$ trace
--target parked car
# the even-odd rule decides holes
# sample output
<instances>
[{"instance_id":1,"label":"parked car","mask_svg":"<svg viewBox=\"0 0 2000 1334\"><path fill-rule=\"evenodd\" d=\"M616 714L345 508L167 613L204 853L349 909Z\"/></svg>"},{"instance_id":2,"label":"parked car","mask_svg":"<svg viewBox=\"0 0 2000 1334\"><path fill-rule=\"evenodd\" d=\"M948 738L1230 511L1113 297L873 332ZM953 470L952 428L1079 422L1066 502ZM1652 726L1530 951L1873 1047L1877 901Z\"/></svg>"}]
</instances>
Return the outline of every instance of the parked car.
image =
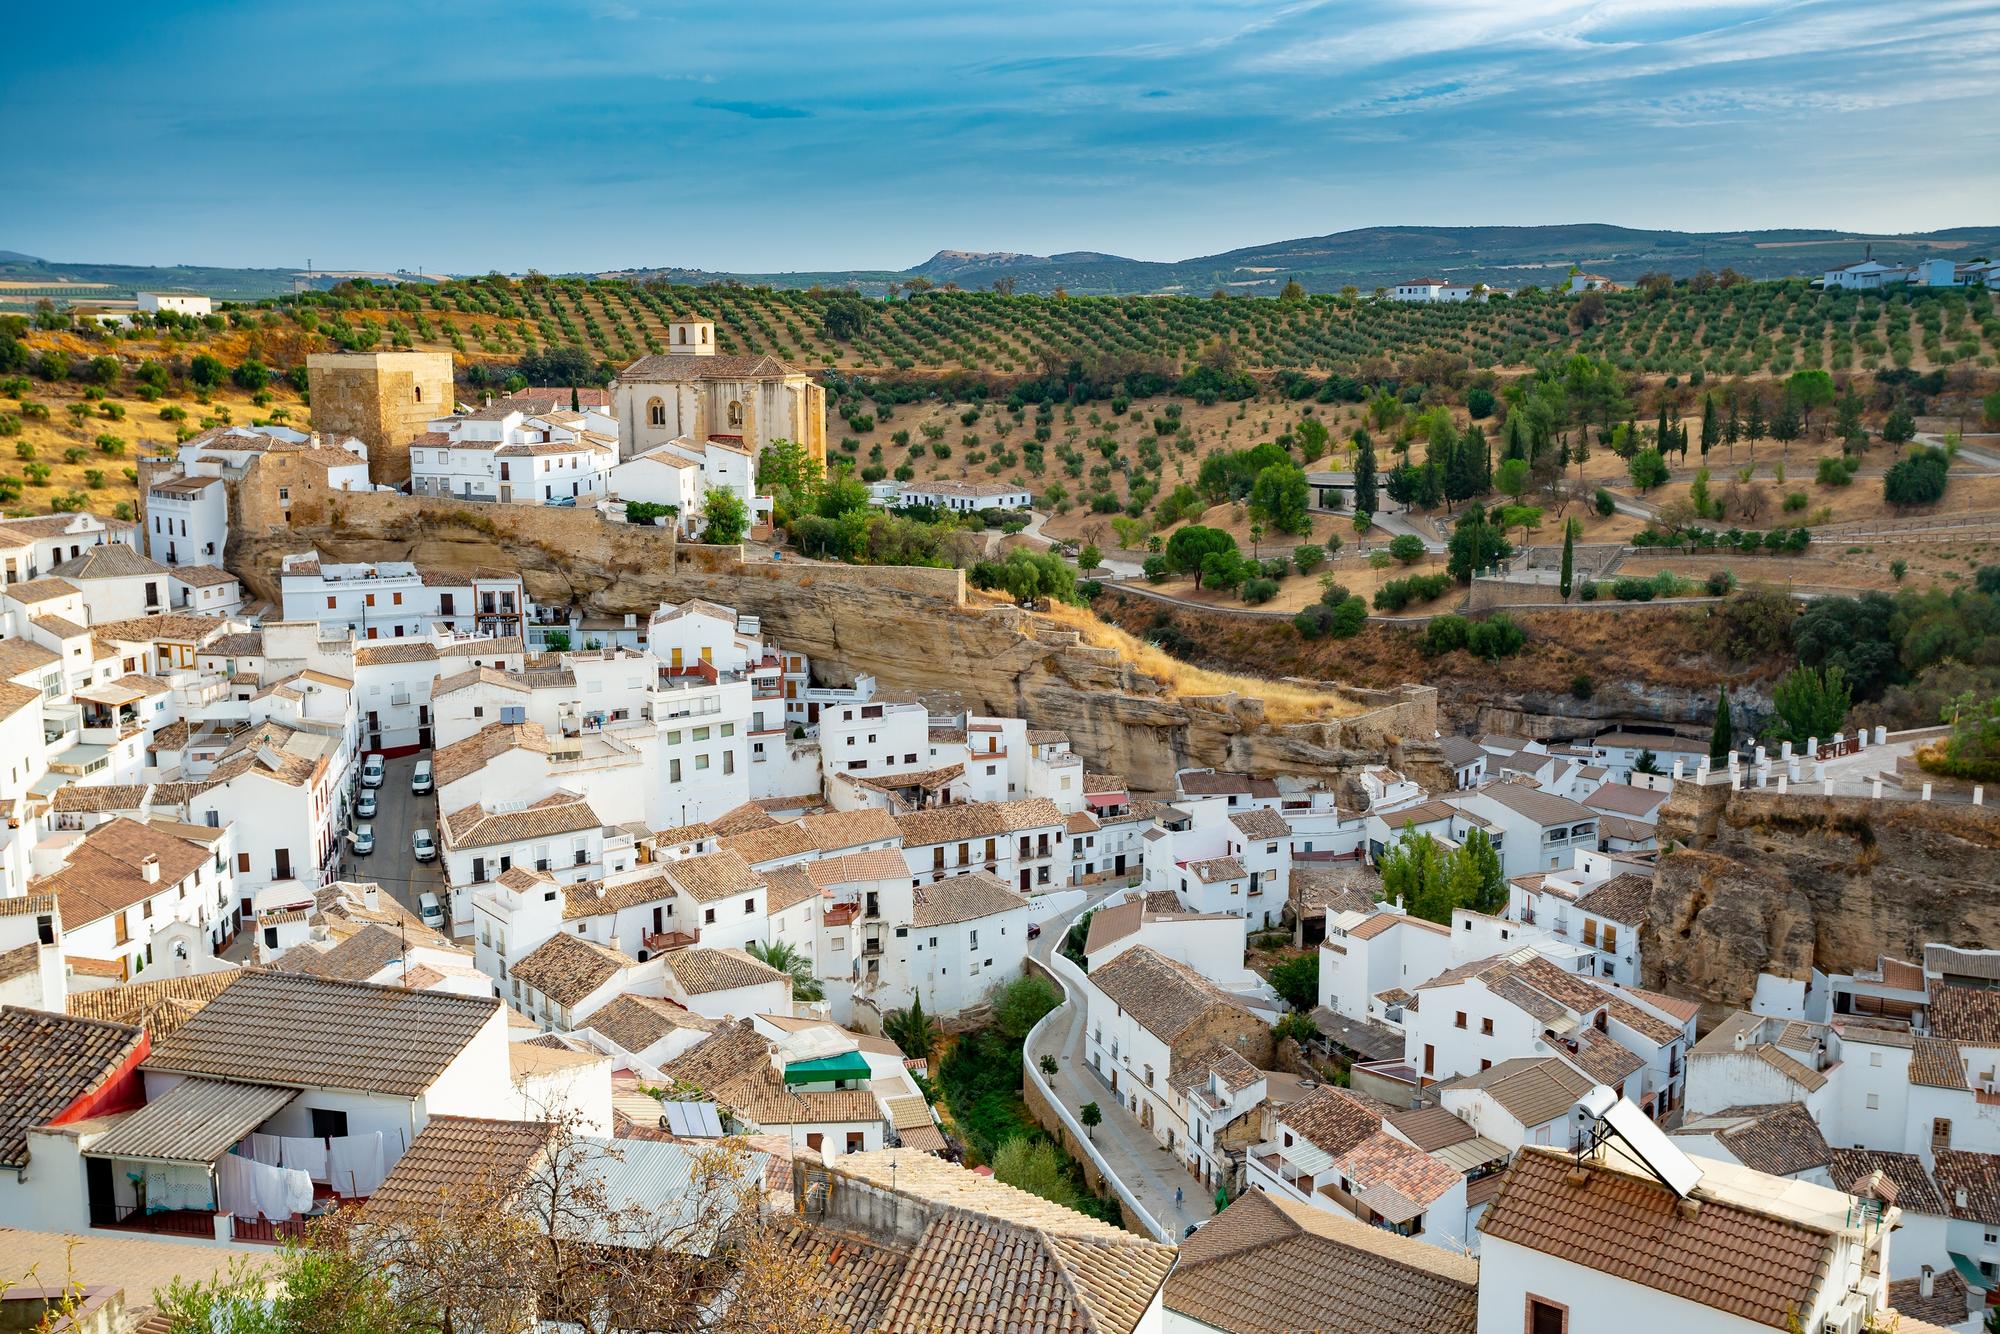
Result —
<instances>
[{"instance_id":1,"label":"parked car","mask_svg":"<svg viewBox=\"0 0 2000 1334\"><path fill-rule=\"evenodd\" d=\"M355 856L364 856L371 854L375 848L375 839L371 824L361 824L355 828L352 839L352 849Z\"/></svg>"},{"instance_id":2,"label":"parked car","mask_svg":"<svg viewBox=\"0 0 2000 1334\"><path fill-rule=\"evenodd\" d=\"M419 896L418 905L420 919L425 925L441 931L445 923L445 916L441 902L435 893L425 892Z\"/></svg>"},{"instance_id":3,"label":"parked car","mask_svg":"<svg viewBox=\"0 0 2000 1334\"><path fill-rule=\"evenodd\" d=\"M1038 939L1041 933L1041 927L1039 923L1033 923L1027 928L1026 938L1030 940Z\"/></svg>"},{"instance_id":4,"label":"parked car","mask_svg":"<svg viewBox=\"0 0 2000 1334\"><path fill-rule=\"evenodd\" d=\"M371 820L376 817L378 810L378 794L374 789L364 788L358 797L355 808L355 816L361 820Z\"/></svg>"},{"instance_id":5,"label":"parked car","mask_svg":"<svg viewBox=\"0 0 2000 1334\"><path fill-rule=\"evenodd\" d=\"M364 758L361 774L361 785L367 789L379 788L383 785L386 775L386 758L380 753L371 753Z\"/></svg>"},{"instance_id":6,"label":"parked car","mask_svg":"<svg viewBox=\"0 0 2000 1334\"><path fill-rule=\"evenodd\" d=\"M432 761L426 759L418 762L412 774L412 793L418 795L425 795L433 790L433 772Z\"/></svg>"},{"instance_id":7,"label":"parked car","mask_svg":"<svg viewBox=\"0 0 2000 1334\"><path fill-rule=\"evenodd\" d=\"M420 828L413 832L412 839L413 853L417 861L424 862L435 860L437 856L437 847L431 830Z\"/></svg>"},{"instance_id":8,"label":"parked car","mask_svg":"<svg viewBox=\"0 0 2000 1334\"><path fill-rule=\"evenodd\" d=\"M577 504L576 497L553 497L546 501L546 505L550 507L575 508Z\"/></svg>"}]
</instances>

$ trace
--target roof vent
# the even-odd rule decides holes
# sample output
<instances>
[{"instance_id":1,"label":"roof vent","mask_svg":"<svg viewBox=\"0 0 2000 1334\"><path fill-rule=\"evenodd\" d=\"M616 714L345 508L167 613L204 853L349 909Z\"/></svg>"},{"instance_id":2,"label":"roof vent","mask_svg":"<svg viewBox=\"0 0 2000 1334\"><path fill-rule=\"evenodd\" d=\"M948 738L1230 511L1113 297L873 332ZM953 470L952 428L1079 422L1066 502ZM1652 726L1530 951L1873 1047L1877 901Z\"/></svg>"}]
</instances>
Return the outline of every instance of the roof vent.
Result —
<instances>
[{"instance_id":1,"label":"roof vent","mask_svg":"<svg viewBox=\"0 0 2000 1334\"><path fill-rule=\"evenodd\" d=\"M1732 1044L1735 1051L1742 1052L1747 1049L1748 1041L1747 1031L1740 1030L1733 1035Z\"/></svg>"},{"instance_id":2,"label":"roof vent","mask_svg":"<svg viewBox=\"0 0 2000 1334\"><path fill-rule=\"evenodd\" d=\"M148 854L142 860L139 867L141 877L144 882L150 884L158 883L160 874L159 859L156 854Z\"/></svg>"}]
</instances>

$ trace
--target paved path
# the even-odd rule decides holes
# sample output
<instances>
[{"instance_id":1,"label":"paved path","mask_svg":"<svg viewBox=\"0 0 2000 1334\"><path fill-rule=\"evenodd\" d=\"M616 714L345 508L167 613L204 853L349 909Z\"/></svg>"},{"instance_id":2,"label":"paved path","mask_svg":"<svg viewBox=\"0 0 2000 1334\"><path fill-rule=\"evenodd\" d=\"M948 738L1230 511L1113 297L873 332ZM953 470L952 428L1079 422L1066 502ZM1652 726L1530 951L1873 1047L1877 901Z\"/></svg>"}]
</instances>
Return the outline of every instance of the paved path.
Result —
<instances>
[{"instance_id":1,"label":"paved path","mask_svg":"<svg viewBox=\"0 0 2000 1334\"><path fill-rule=\"evenodd\" d=\"M1188 1227L1212 1216L1212 1198L1125 1108L1106 1083L1087 1067L1083 1050L1085 1015L1081 1001L1059 1007L1041 1031L1039 1042L1025 1054L1038 1064L1044 1054L1057 1059L1057 1073L1047 1079L1057 1099L1073 1112L1090 1102L1097 1102L1104 1120L1090 1132L1092 1142L1113 1172L1155 1220L1177 1241ZM1113 885L1094 892L1092 898L1059 923L1048 922L1030 951L1045 963L1073 920L1121 887ZM1184 1192L1181 1204L1175 1204L1176 1188Z\"/></svg>"},{"instance_id":2,"label":"paved path","mask_svg":"<svg viewBox=\"0 0 2000 1334\"><path fill-rule=\"evenodd\" d=\"M1104 556L1093 577L1100 579L1128 580L1143 577L1143 566L1138 562ZM1034 511L1027 527L1021 531L1021 535L1047 546L1053 546L1056 540L1043 533L1043 526L1049 516L1039 511Z\"/></svg>"}]
</instances>

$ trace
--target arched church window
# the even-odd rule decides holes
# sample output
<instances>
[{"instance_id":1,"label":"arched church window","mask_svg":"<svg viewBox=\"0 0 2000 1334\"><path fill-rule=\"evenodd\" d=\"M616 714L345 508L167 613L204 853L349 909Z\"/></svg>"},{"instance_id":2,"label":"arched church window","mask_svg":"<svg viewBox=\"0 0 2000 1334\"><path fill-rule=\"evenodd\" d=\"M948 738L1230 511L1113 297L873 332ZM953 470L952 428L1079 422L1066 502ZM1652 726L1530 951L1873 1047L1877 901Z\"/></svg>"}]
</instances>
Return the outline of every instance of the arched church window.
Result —
<instances>
[{"instance_id":1,"label":"arched church window","mask_svg":"<svg viewBox=\"0 0 2000 1334\"><path fill-rule=\"evenodd\" d=\"M741 402L736 400L731 400L727 409L728 424L732 427L741 427L743 423L743 410Z\"/></svg>"},{"instance_id":2,"label":"arched church window","mask_svg":"<svg viewBox=\"0 0 2000 1334\"><path fill-rule=\"evenodd\" d=\"M650 399L647 410L649 424L657 427L666 425L665 403L658 398Z\"/></svg>"},{"instance_id":3,"label":"arched church window","mask_svg":"<svg viewBox=\"0 0 2000 1334\"><path fill-rule=\"evenodd\" d=\"M420 403L423 401L423 390L421 386L414 386L414 401Z\"/></svg>"},{"instance_id":4,"label":"arched church window","mask_svg":"<svg viewBox=\"0 0 2000 1334\"><path fill-rule=\"evenodd\" d=\"M678 341L684 345L688 342L686 326L678 330L679 337Z\"/></svg>"}]
</instances>

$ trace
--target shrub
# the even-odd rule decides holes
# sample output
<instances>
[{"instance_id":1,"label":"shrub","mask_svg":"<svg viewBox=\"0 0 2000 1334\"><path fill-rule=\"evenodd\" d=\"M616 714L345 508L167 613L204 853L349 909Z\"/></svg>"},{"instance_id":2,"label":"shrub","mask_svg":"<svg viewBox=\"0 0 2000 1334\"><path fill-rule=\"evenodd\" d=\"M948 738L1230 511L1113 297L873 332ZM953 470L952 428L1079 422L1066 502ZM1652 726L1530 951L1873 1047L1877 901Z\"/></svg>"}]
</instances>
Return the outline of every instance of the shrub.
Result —
<instances>
[{"instance_id":1,"label":"shrub","mask_svg":"<svg viewBox=\"0 0 2000 1334\"><path fill-rule=\"evenodd\" d=\"M1783 502L1783 509L1787 512L1794 513L1805 510L1809 502L1807 494L1803 492L1791 492L1786 495Z\"/></svg>"},{"instance_id":2,"label":"shrub","mask_svg":"<svg viewBox=\"0 0 2000 1334\"><path fill-rule=\"evenodd\" d=\"M1391 541L1388 548L1390 555L1403 565L1411 564L1422 558L1425 553L1425 547L1421 538L1413 534L1400 534Z\"/></svg>"},{"instance_id":3,"label":"shrub","mask_svg":"<svg viewBox=\"0 0 2000 1334\"><path fill-rule=\"evenodd\" d=\"M1254 606L1267 602L1278 593L1278 585L1275 580L1260 576L1248 580L1242 585L1241 594L1243 601Z\"/></svg>"},{"instance_id":4,"label":"shrub","mask_svg":"<svg viewBox=\"0 0 2000 1334\"><path fill-rule=\"evenodd\" d=\"M1492 661L1518 653L1525 642L1524 634L1509 616L1502 613L1472 624L1467 633L1467 649L1476 656Z\"/></svg>"},{"instance_id":5,"label":"shrub","mask_svg":"<svg viewBox=\"0 0 2000 1334\"><path fill-rule=\"evenodd\" d=\"M1609 517L1616 512L1615 498L1609 490L1604 488L1598 488L1595 493L1594 506L1597 514L1601 517Z\"/></svg>"},{"instance_id":6,"label":"shrub","mask_svg":"<svg viewBox=\"0 0 2000 1334\"><path fill-rule=\"evenodd\" d=\"M1570 686L1570 691L1573 697L1582 701L1587 701L1593 697L1595 688L1593 679L1587 673L1577 673L1572 679Z\"/></svg>"},{"instance_id":7,"label":"shrub","mask_svg":"<svg viewBox=\"0 0 2000 1334\"><path fill-rule=\"evenodd\" d=\"M1323 547L1315 544L1302 544L1296 548L1293 554L1293 564L1300 574L1308 574L1324 562L1326 553Z\"/></svg>"},{"instance_id":8,"label":"shrub","mask_svg":"<svg viewBox=\"0 0 2000 1334\"><path fill-rule=\"evenodd\" d=\"M1734 574L1726 569L1709 573L1705 582L1705 590L1709 596L1720 597L1728 596L1736 584Z\"/></svg>"},{"instance_id":9,"label":"shrub","mask_svg":"<svg viewBox=\"0 0 2000 1334\"><path fill-rule=\"evenodd\" d=\"M1821 486L1850 486L1859 465L1859 459L1853 455L1825 456L1818 461L1815 481Z\"/></svg>"},{"instance_id":10,"label":"shrub","mask_svg":"<svg viewBox=\"0 0 2000 1334\"><path fill-rule=\"evenodd\" d=\"M1347 599L1332 609L1332 620L1328 632L1331 637L1343 639L1351 638L1358 634L1365 625L1368 612L1367 604L1360 597L1356 596Z\"/></svg>"},{"instance_id":11,"label":"shrub","mask_svg":"<svg viewBox=\"0 0 2000 1334\"><path fill-rule=\"evenodd\" d=\"M1891 504L1901 506L1932 504L1942 498L1948 482L1948 457L1944 450L1934 447L1923 447L1891 466L1884 478L1884 497Z\"/></svg>"},{"instance_id":12,"label":"shrub","mask_svg":"<svg viewBox=\"0 0 2000 1334\"><path fill-rule=\"evenodd\" d=\"M1613 581L1611 588L1612 599L1623 601L1651 601L1654 596L1654 585L1650 579L1628 576Z\"/></svg>"},{"instance_id":13,"label":"shrub","mask_svg":"<svg viewBox=\"0 0 2000 1334\"><path fill-rule=\"evenodd\" d=\"M1466 647L1469 624L1463 617L1456 615L1444 615L1432 619L1427 625L1420 644L1420 650L1426 657L1434 657Z\"/></svg>"},{"instance_id":14,"label":"shrub","mask_svg":"<svg viewBox=\"0 0 2000 1334\"><path fill-rule=\"evenodd\" d=\"M1585 580L1578 586L1581 601L1590 602L1597 600L1599 585L1593 581Z\"/></svg>"},{"instance_id":15,"label":"shrub","mask_svg":"<svg viewBox=\"0 0 2000 1334\"><path fill-rule=\"evenodd\" d=\"M1907 561L1900 559L1891 560L1890 569L1893 577L1898 583L1903 580L1907 572Z\"/></svg>"},{"instance_id":16,"label":"shrub","mask_svg":"<svg viewBox=\"0 0 2000 1334\"><path fill-rule=\"evenodd\" d=\"M1385 583L1375 594L1374 605L1377 610L1392 612L1400 611L1413 603L1433 600L1443 595L1453 584L1449 575L1440 573L1431 575L1416 575Z\"/></svg>"}]
</instances>

